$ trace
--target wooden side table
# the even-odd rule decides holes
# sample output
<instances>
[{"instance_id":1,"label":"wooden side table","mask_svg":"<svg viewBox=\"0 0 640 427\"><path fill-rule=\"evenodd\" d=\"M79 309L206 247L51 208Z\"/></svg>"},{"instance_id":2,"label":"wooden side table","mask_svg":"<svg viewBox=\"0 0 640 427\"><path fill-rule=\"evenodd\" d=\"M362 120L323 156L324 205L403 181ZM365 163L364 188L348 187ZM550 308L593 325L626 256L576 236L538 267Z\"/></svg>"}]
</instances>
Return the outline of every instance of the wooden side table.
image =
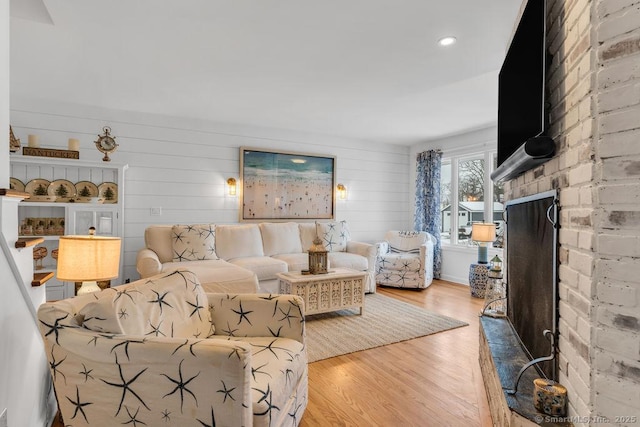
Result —
<instances>
[{"instance_id":1,"label":"wooden side table","mask_svg":"<svg viewBox=\"0 0 640 427\"><path fill-rule=\"evenodd\" d=\"M305 305L305 314L312 314L328 312L355 307L359 308L362 315L364 308L364 283L366 275L364 272L350 269L331 269L327 274L309 275L296 272L279 273L277 276L279 280L279 293L297 295L303 298Z\"/></svg>"},{"instance_id":2,"label":"wooden side table","mask_svg":"<svg viewBox=\"0 0 640 427\"><path fill-rule=\"evenodd\" d=\"M487 285L488 279L489 264L471 263L469 271L469 280L471 295L477 298L484 298Z\"/></svg>"}]
</instances>

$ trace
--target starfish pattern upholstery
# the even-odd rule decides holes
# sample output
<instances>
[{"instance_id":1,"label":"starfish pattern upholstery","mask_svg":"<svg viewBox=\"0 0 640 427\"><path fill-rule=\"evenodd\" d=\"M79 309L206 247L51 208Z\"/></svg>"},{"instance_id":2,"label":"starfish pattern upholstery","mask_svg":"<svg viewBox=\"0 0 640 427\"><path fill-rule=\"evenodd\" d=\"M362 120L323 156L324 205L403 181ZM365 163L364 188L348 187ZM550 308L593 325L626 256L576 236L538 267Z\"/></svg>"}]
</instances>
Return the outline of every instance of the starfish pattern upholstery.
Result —
<instances>
[{"instance_id":1,"label":"starfish pattern upholstery","mask_svg":"<svg viewBox=\"0 0 640 427\"><path fill-rule=\"evenodd\" d=\"M340 221L338 222L329 222L317 223L317 232L329 252L342 252L346 251L347 243L350 239L350 234L346 221Z\"/></svg>"},{"instance_id":2,"label":"starfish pattern upholstery","mask_svg":"<svg viewBox=\"0 0 640 427\"><path fill-rule=\"evenodd\" d=\"M384 241L379 244L379 251L376 264L376 283L379 285L402 288L413 288L422 289L427 288L433 281L433 251L435 238L426 232L406 231L394 231L386 232Z\"/></svg>"},{"instance_id":3,"label":"starfish pattern upholstery","mask_svg":"<svg viewBox=\"0 0 640 427\"><path fill-rule=\"evenodd\" d=\"M194 273L181 270L75 298L42 304L38 310L38 318L47 353L57 400L66 426L158 425L197 426L298 426L307 404L307 362L303 300L291 295L204 293ZM192 322L192 328L176 325L175 311L185 323ZM102 319L107 316L112 316L108 328ZM127 311L126 321L120 318L123 308ZM128 323L133 318L145 319ZM96 302L100 302L99 310L95 310ZM86 307L94 305L94 312Z\"/></svg>"},{"instance_id":4,"label":"starfish pattern upholstery","mask_svg":"<svg viewBox=\"0 0 640 427\"><path fill-rule=\"evenodd\" d=\"M171 232L173 259L174 262L194 261L203 260L215 260L219 259L215 250L215 224L203 224L201 225L173 225Z\"/></svg>"}]
</instances>

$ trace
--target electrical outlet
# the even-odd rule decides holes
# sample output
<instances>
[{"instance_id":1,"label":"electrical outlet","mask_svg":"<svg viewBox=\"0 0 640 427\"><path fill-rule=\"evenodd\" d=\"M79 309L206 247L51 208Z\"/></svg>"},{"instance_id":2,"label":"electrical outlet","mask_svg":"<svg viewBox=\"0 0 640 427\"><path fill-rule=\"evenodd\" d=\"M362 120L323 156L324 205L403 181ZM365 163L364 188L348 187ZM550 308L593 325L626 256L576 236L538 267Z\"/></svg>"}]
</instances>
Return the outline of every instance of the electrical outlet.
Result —
<instances>
[{"instance_id":1,"label":"electrical outlet","mask_svg":"<svg viewBox=\"0 0 640 427\"><path fill-rule=\"evenodd\" d=\"M8 427L7 412L7 408L5 408L0 415L0 427Z\"/></svg>"},{"instance_id":2,"label":"electrical outlet","mask_svg":"<svg viewBox=\"0 0 640 427\"><path fill-rule=\"evenodd\" d=\"M151 207L150 210L150 215L153 216L161 216L162 214L162 208L160 207Z\"/></svg>"}]
</instances>

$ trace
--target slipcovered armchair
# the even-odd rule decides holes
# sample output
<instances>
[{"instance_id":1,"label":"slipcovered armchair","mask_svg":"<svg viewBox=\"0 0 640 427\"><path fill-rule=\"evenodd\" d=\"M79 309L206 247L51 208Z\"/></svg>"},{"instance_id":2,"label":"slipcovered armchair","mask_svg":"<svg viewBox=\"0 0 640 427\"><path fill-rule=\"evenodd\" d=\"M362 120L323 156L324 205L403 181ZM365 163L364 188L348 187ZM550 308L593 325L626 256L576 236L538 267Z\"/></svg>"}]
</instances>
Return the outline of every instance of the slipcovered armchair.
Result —
<instances>
[{"instance_id":1,"label":"slipcovered armchair","mask_svg":"<svg viewBox=\"0 0 640 427\"><path fill-rule=\"evenodd\" d=\"M217 426L298 426L307 404L307 361L302 299L292 295L222 294L205 293L193 272L179 270L95 293L41 305L37 311L58 403L65 425L82 426L144 425Z\"/></svg>"},{"instance_id":2,"label":"slipcovered armchair","mask_svg":"<svg viewBox=\"0 0 640 427\"><path fill-rule=\"evenodd\" d=\"M427 232L405 231L388 231L385 235L385 240L379 243L379 251L376 264L376 281L378 285L402 288L410 288L423 289L428 287L433 281L433 263L435 238Z\"/></svg>"}]
</instances>

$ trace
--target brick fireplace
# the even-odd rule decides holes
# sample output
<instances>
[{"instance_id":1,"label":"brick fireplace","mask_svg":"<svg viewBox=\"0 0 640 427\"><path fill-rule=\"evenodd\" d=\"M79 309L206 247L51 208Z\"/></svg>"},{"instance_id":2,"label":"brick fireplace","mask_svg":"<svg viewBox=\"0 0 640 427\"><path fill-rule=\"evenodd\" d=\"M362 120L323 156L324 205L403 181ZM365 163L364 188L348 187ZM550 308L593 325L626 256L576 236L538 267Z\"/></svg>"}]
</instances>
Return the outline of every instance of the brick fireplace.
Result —
<instances>
[{"instance_id":1,"label":"brick fireplace","mask_svg":"<svg viewBox=\"0 0 640 427\"><path fill-rule=\"evenodd\" d=\"M558 342L559 382L568 389L568 413L575 425L596 425L605 418L613 425L640 425L640 0L548 0L548 48L553 58L548 76L550 112L550 136L556 141L556 155L550 161L506 183L504 196L509 200L557 189L560 197L559 261L559 305Z\"/></svg>"}]
</instances>

